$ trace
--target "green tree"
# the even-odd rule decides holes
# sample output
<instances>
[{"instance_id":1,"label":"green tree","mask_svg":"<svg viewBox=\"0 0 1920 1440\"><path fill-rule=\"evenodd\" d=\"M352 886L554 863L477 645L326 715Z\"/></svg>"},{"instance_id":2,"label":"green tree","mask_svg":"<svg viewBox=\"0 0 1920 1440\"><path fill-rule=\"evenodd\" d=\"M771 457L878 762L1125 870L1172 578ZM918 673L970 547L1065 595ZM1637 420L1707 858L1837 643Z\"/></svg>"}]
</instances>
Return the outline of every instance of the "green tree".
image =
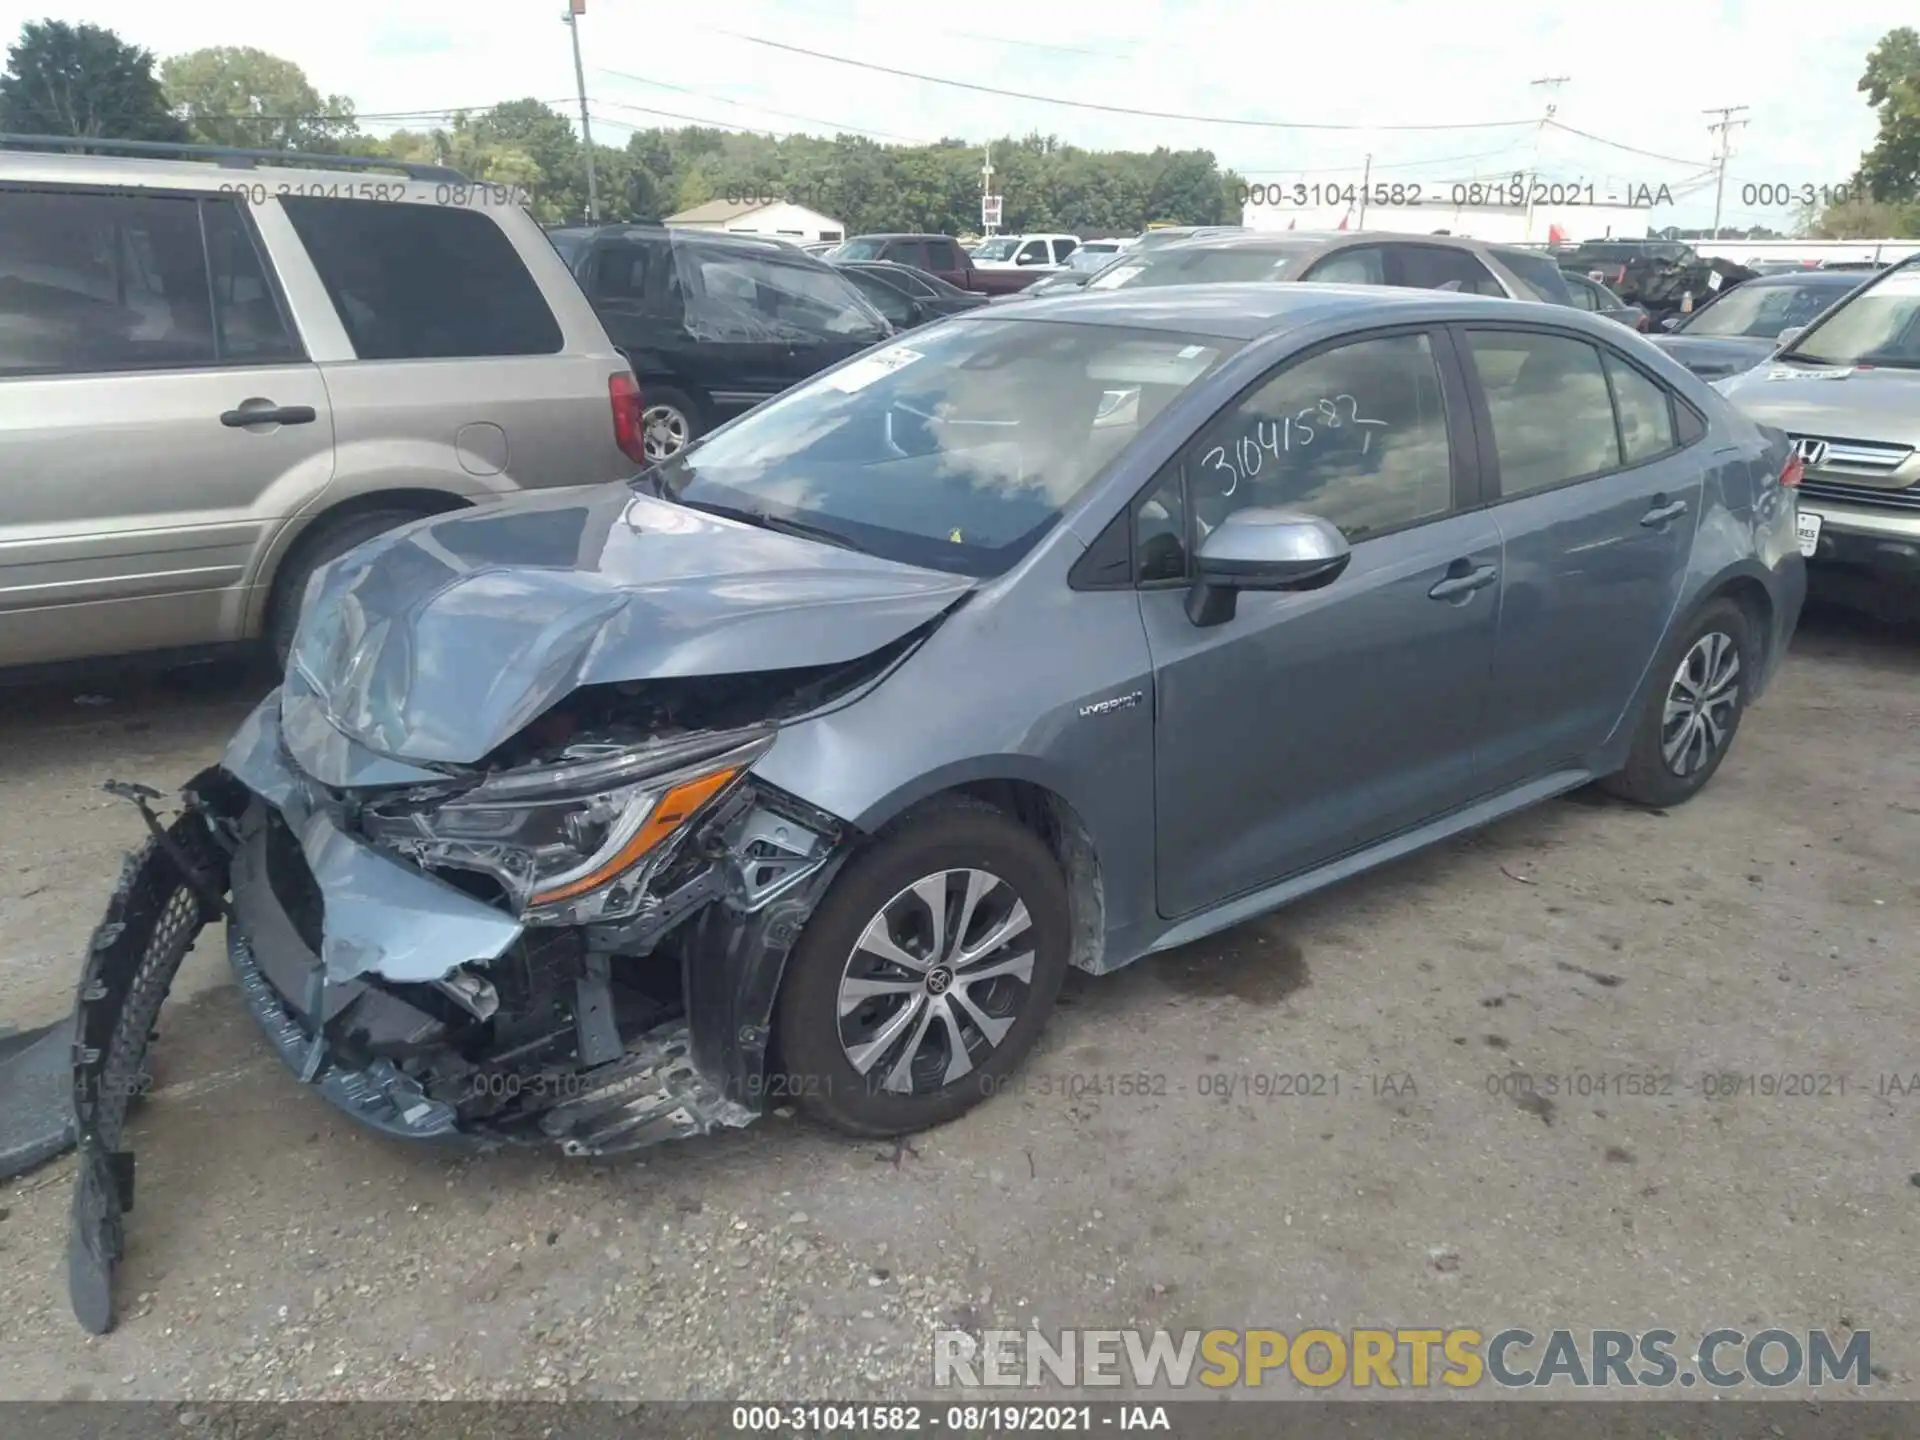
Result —
<instances>
[{"instance_id":1,"label":"green tree","mask_svg":"<svg viewBox=\"0 0 1920 1440\"><path fill-rule=\"evenodd\" d=\"M579 219L586 213L586 190L583 149L570 121L562 113L532 97L497 105L473 118L472 131L482 150L510 150L531 160L536 173L528 183L535 189L543 219Z\"/></svg>"},{"instance_id":2,"label":"green tree","mask_svg":"<svg viewBox=\"0 0 1920 1440\"><path fill-rule=\"evenodd\" d=\"M154 56L145 49L124 42L110 30L98 26L49 20L24 24L19 40L9 50L6 71L0 74L0 131L153 141L184 141L188 131L169 111L160 83L153 74Z\"/></svg>"},{"instance_id":3,"label":"green tree","mask_svg":"<svg viewBox=\"0 0 1920 1440\"><path fill-rule=\"evenodd\" d=\"M160 68L161 83L174 110L204 143L251 148L323 151L335 149L358 134L352 100L342 95L321 96L298 64L252 47L218 46L169 57Z\"/></svg>"},{"instance_id":4,"label":"green tree","mask_svg":"<svg viewBox=\"0 0 1920 1440\"><path fill-rule=\"evenodd\" d=\"M1890 31L1868 56L1866 68L1857 86L1877 112L1879 131L1875 144L1862 158L1858 178L1874 201L1905 203L1920 200L1920 32L1909 26Z\"/></svg>"}]
</instances>

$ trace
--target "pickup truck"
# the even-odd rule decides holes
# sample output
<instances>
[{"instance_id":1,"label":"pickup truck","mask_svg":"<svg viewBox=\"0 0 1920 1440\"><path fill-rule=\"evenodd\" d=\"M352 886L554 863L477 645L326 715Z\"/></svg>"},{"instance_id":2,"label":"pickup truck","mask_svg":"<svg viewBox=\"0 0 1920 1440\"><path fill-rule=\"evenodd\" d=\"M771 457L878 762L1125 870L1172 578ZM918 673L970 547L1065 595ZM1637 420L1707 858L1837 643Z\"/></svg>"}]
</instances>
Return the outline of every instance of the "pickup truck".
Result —
<instances>
[{"instance_id":1,"label":"pickup truck","mask_svg":"<svg viewBox=\"0 0 1920 1440\"><path fill-rule=\"evenodd\" d=\"M918 233L860 235L850 238L823 256L829 263L882 261L912 266L932 274L964 291L995 296L1018 292L1046 274L1057 273L1058 266L1035 264L998 268L977 264L957 241L945 235Z\"/></svg>"}]
</instances>

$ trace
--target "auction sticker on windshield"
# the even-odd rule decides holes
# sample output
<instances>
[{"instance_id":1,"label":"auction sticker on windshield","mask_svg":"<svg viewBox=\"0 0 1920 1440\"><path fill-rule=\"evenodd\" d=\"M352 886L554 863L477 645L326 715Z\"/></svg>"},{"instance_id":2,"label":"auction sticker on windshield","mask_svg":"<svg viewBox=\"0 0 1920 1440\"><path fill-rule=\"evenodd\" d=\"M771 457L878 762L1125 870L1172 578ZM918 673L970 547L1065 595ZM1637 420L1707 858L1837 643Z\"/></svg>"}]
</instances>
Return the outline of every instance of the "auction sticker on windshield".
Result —
<instances>
[{"instance_id":1,"label":"auction sticker on windshield","mask_svg":"<svg viewBox=\"0 0 1920 1440\"><path fill-rule=\"evenodd\" d=\"M1090 282L1088 288L1095 289L1118 288L1125 285L1146 268L1140 265L1129 265L1120 267L1102 274Z\"/></svg>"},{"instance_id":2,"label":"auction sticker on windshield","mask_svg":"<svg viewBox=\"0 0 1920 1440\"><path fill-rule=\"evenodd\" d=\"M847 393L855 392L923 358L922 352L904 347L897 347L858 360L826 377L826 384Z\"/></svg>"},{"instance_id":3,"label":"auction sticker on windshield","mask_svg":"<svg viewBox=\"0 0 1920 1440\"><path fill-rule=\"evenodd\" d=\"M1800 554L1804 557L1811 557L1815 552L1823 523L1823 516L1819 513L1802 510L1797 513L1797 541Z\"/></svg>"}]
</instances>

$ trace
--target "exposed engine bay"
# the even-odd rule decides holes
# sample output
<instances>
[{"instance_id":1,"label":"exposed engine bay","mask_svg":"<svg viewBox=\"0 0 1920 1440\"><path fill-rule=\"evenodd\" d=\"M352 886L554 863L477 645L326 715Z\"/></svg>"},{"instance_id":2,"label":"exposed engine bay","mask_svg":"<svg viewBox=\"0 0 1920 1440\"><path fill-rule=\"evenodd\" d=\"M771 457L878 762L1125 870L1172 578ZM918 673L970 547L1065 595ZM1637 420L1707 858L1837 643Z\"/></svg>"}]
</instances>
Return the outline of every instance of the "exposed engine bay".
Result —
<instances>
[{"instance_id":1,"label":"exposed engine bay","mask_svg":"<svg viewBox=\"0 0 1920 1440\"><path fill-rule=\"evenodd\" d=\"M475 1146L548 1145L574 1156L604 1156L752 1121L766 1095L771 1017L787 952L859 837L850 827L748 773L784 721L844 701L884 676L923 636L920 630L855 661L783 671L587 686L573 693L473 766L434 766L442 781L347 788L323 786L301 767L289 738L297 683L274 692L240 728L223 759L184 786L182 811L168 824L152 808L157 791L114 783L108 789L138 805L151 837L133 858L92 944L78 1006L73 1089L81 1163L68 1261L75 1313L96 1334L113 1325L111 1278L132 1200L132 1158L120 1138L128 1103L145 1089L148 1043L165 992L201 928L220 918L239 993L290 1070L355 1119L390 1136Z\"/></svg>"}]
</instances>

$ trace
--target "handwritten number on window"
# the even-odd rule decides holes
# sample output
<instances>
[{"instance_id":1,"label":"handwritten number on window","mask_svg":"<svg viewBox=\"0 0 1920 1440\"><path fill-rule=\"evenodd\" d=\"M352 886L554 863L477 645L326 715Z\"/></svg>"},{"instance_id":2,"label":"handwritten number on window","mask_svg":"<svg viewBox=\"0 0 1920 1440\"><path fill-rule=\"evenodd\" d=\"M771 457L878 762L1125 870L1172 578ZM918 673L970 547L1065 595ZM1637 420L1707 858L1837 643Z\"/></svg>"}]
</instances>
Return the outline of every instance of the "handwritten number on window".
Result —
<instances>
[{"instance_id":1,"label":"handwritten number on window","mask_svg":"<svg viewBox=\"0 0 1920 1440\"><path fill-rule=\"evenodd\" d=\"M1287 417L1256 420L1252 434L1243 436L1230 451L1227 446L1215 446L1204 455L1202 465L1217 472L1224 483L1223 496L1234 496L1241 480L1251 480L1260 473L1264 463L1263 450L1279 461L1287 453L1312 446L1322 435L1349 428L1360 433L1360 454L1370 454L1373 429L1386 427L1387 421L1360 415L1356 398L1345 393L1320 399Z\"/></svg>"},{"instance_id":2,"label":"handwritten number on window","mask_svg":"<svg viewBox=\"0 0 1920 1440\"><path fill-rule=\"evenodd\" d=\"M1222 494L1229 497L1233 495L1241 478L1240 472L1228 458L1226 448L1217 445L1204 456L1204 464L1225 476L1226 482Z\"/></svg>"}]
</instances>

